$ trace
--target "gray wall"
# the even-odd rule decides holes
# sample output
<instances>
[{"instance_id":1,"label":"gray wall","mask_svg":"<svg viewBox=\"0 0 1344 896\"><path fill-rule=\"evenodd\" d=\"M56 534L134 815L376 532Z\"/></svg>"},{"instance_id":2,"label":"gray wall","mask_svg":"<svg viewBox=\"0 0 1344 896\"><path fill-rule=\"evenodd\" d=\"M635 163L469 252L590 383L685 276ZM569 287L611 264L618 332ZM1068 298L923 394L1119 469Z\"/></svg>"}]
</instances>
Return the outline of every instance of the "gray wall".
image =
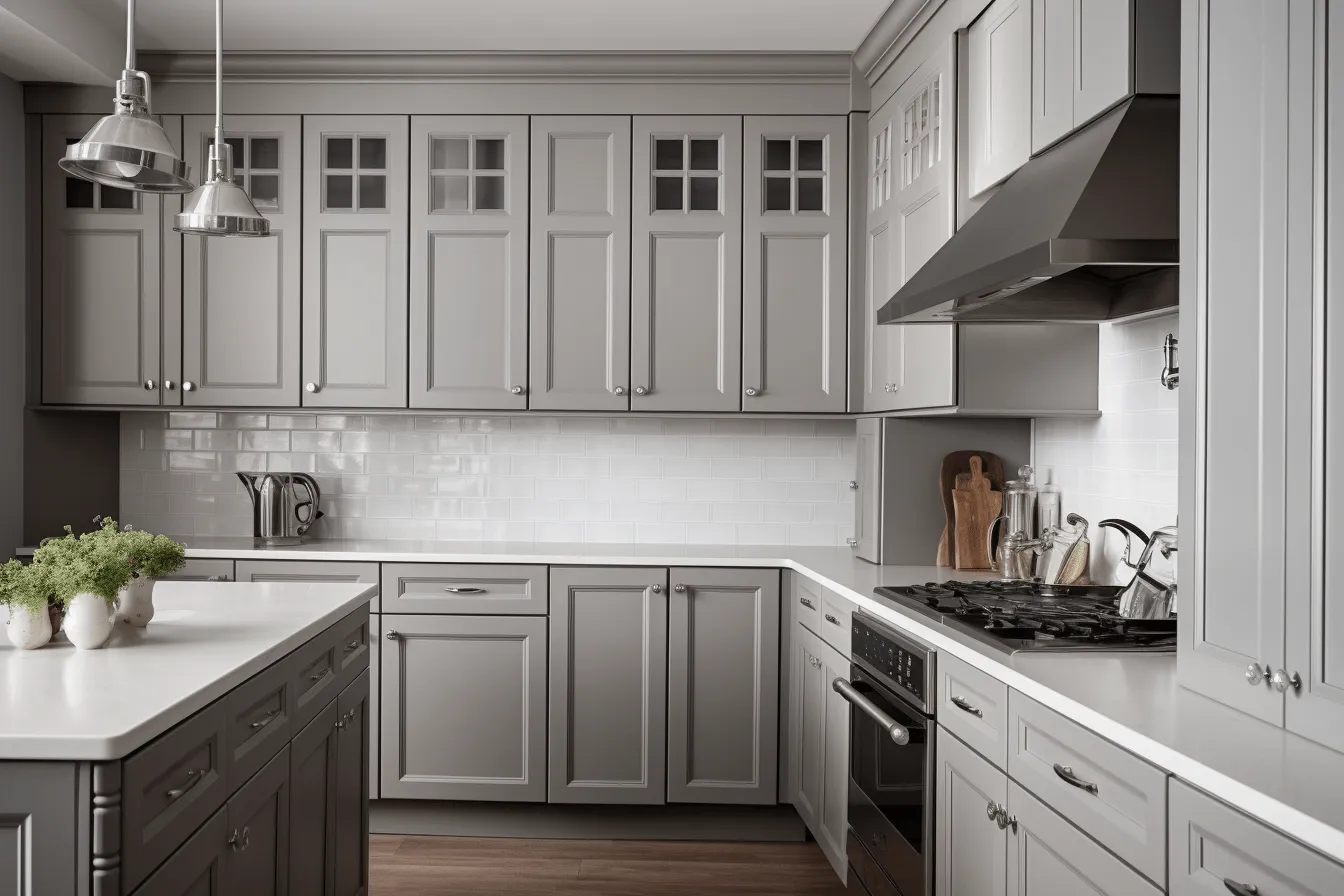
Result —
<instances>
[{"instance_id":1,"label":"gray wall","mask_svg":"<svg viewBox=\"0 0 1344 896\"><path fill-rule=\"evenodd\" d=\"M26 275L25 125L21 85L0 74L0 244L0 419L0 558L6 557L23 541L23 410L25 393Z\"/></svg>"}]
</instances>

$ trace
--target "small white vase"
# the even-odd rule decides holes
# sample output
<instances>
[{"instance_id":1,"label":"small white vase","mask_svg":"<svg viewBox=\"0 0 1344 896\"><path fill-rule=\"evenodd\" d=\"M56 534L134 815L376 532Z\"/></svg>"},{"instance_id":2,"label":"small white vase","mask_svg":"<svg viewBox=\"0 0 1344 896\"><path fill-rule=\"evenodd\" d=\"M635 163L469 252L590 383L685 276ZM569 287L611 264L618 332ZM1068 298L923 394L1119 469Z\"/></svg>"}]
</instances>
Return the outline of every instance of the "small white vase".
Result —
<instances>
[{"instance_id":1,"label":"small white vase","mask_svg":"<svg viewBox=\"0 0 1344 896\"><path fill-rule=\"evenodd\" d=\"M25 650L37 649L46 645L52 637L52 628L46 605L38 608L10 608L6 630L9 640L15 647Z\"/></svg>"},{"instance_id":2,"label":"small white vase","mask_svg":"<svg viewBox=\"0 0 1344 896\"><path fill-rule=\"evenodd\" d=\"M70 641L76 647L82 649L97 649L102 647L108 639L113 629L113 619L107 602L98 595L83 593L74 596L69 603L62 628Z\"/></svg>"},{"instance_id":3,"label":"small white vase","mask_svg":"<svg viewBox=\"0 0 1344 896\"><path fill-rule=\"evenodd\" d=\"M146 627L154 616L153 593L156 580L148 577L140 577L134 579L119 592L116 619L137 627Z\"/></svg>"}]
</instances>

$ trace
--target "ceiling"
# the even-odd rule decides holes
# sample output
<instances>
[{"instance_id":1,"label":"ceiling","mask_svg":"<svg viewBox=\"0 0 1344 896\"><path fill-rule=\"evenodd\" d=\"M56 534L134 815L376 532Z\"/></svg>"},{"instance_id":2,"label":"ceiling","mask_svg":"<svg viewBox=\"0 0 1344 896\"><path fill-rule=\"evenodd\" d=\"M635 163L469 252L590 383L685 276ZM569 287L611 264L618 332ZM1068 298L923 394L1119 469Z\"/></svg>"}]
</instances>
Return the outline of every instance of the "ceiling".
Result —
<instances>
[{"instance_id":1,"label":"ceiling","mask_svg":"<svg viewBox=\"0 0 1344 896\"><path fill-rule=\"evenodd\" d=\"M225 51L853 51L891 0L473 0L229 0L225 7ZM139 46L157 50L205 50L213 48L213 4L208 0L138 0ZM126 0L82 0L113 5L124 10Z\"/></svg>"}]
</instances>

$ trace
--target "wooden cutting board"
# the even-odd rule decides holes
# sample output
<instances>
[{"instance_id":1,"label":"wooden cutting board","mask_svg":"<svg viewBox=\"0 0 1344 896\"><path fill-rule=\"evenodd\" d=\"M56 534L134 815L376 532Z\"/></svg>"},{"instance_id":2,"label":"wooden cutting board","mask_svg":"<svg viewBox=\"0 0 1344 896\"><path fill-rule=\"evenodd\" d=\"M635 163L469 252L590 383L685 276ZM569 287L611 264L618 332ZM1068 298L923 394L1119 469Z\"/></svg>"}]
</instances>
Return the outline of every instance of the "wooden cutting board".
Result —
<instances>
[{"instance_id":1,"label":"wooden cutting board","mask_svg":"<svg viewBox=\"0 0 1344 896\"><path fill-rule=\"evenodd\" d=\"M1001 513L1003 492L991 488L991 480L984 474L983 461L978 454L969 459L970 473L957 476L957 487L952 490L955 521L951 538L955 546L953 556L957 570L985 570L991 566L985 535L990 523Z\"/></svg>"},{"instance_id":2,"label":"wooden cutting board","mask_svg":"<svg viewBox=\"0 0 1344 896\"><path fill-rule=\"evenodd\" d=\"M945 514L945 525L938 547L936 565L943 567L953 567L955 558L955 512L952 493L957 486L958 475L965 476L969 482L971 456L981 457L983 474L988 479L992 490L1002 491L1005 481L1003 460L993 452L966 450L948 453L943 459L940 470L939 491Z\"/></svg>"}]
</instances>

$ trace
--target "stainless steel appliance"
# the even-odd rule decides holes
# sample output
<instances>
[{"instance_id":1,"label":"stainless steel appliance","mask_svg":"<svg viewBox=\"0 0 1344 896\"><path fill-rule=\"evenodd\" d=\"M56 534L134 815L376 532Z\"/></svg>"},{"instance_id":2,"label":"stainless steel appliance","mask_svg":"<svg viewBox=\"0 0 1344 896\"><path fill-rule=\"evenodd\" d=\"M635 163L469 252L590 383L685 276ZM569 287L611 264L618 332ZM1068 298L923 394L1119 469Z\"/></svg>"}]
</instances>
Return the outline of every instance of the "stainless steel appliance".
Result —
<instances>
[{"instance_id":1,"label":"stainless steel appliance","mask_svg":"<svg viewBox=\"0 0 1344 896\"><path fill-rule=\"evenodd\" d=\"M1034 574L1036 551L1042 543L1035 539L1037 488L1031 481L1034 472L1031 466L1024 465L1018 469L1019 479L1007 481L1003 494L1003 514L990 522L986 531L986 550L991 559L991 567L1000 573L1001 581L1015 581L1030 579ZM994 545L993 537L996 529L1002 521L1003 527L997 550Z\"/></svg>"},{"instance_id":2,"label":"stainless steel appliance","mask_svg":"<svg viewBox=\"0 0 1344 896\"><path fill-rule=\"evenodd\" d=\"M1124 586L1068 585L991 580L971 583L954 581L921 585L877 588L877 597L941 623L1009 654L1024 651L1123 651L1174 652L1176 648L1176 618L1154 619L1126 618L1119 613L1119 598Z\"/></svg>"},{"instance_id":3,"label":"stainless steel appliance","mask_svg":"<svg viewBox=\"0 0 1344 896\"><path fill-rule=\"evenodd\" d=\"M858 611L852 618L852 653L849 679L837 678L831 684L852 706L851 712L847 855L850 888L876 896L929 896L933 893L935 744L933 717L936 655L933 649Z\"/></svg>"},{"instance_id":4,"label":"stainless steel appliance","mask_svg":"<svg viewBox=\"0 0 1344 896\"><path fill-rule=\"evenodd\" d=\"M320 506L321 492L315 480L309 474L293 472L258 474L238 472L237 476L247 489L253 507L254 539L263 545L278 546L299 544L315 522L323 516ZM301 499L298 489L306 493Z\"/></svg>"}]
</instances>

